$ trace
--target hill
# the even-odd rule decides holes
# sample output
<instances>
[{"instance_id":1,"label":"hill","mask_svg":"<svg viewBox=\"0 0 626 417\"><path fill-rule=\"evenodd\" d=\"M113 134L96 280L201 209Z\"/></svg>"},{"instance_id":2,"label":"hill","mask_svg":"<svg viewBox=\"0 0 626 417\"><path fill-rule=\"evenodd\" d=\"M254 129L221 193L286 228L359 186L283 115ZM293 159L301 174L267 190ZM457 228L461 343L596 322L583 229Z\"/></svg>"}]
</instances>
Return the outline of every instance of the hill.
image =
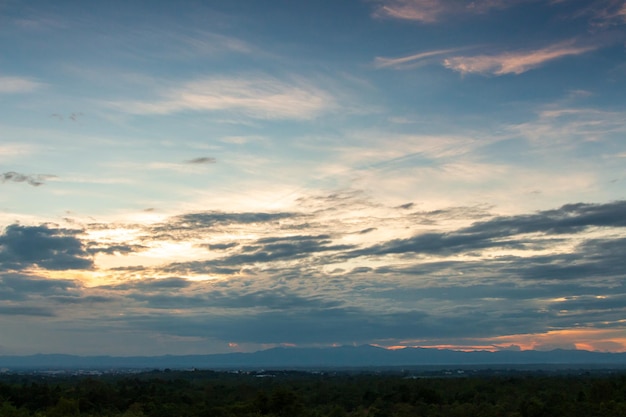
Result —
<instances>
[{"instance_id":1,"label":"hill","mask_svg":"<svg viewBox=\"0 0 626 417\"><path fill-rule=\"evenodd\" d=\"M526 365L535 364L580 366L585 365L602 365L608 367L626 367L626 353L615 353L593 352L581 350L521 351L461 351L442 349L410 348L391 350L369 345L326 348L289 348L281 347L249 353L236 353L201 355L177 355L120 357L112 356L80 356L56 354L42 354L26 356L0 356L0 368L13 369L162 369L187 369L191 368L210 369L280 368L284 369L307 368L345 368L452 365Z\"/></svg>"}]
</instances>

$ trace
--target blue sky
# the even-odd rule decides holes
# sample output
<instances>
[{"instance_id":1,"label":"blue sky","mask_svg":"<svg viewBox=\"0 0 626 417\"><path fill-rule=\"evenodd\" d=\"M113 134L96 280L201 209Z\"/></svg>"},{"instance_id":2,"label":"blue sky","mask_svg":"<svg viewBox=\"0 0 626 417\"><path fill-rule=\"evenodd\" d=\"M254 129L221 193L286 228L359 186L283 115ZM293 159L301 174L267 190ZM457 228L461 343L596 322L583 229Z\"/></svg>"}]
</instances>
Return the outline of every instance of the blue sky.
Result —
<instances>
[{"instance_id":1,"label":"blue sky","mask_svg":"<svg viewBox=\"0 0 626 417\"><path fill-rule=\"evenodd\" d=\"M322 346L369 343L387 347L416 346L467 349L546 349L557 347L626 352L626 292L623 254L626 247L626 4L623 0L587 1L566 0L464 1L429 0L97 2L0 1L0 354L55 353L134 355L206 353L256 350L279 345Z\"/></svg>"}]
</instances>

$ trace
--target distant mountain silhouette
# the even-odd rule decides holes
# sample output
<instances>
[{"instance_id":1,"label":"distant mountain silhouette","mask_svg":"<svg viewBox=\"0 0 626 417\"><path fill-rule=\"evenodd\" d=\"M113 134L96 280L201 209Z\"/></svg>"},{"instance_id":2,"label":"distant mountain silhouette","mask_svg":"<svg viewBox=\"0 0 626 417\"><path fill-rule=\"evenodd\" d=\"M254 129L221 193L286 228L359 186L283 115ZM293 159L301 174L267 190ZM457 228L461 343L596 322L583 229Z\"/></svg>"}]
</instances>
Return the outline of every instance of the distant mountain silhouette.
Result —
<instances>
[{"instance_id":1,"label":"distant mountain silhouette","mask_svg":"<svg viewBox=\"0 0 626 417\"><path fill-rule=\"evenodd\" d=\"M179 355L123 357L105 356L79 356L56 354L44 354L25 356L0 356L0 368L17 369L185 369L193 368L204 369L229 369L264 368L282 369L303 368L338 368L416 366L441 365L526 365L535 364L558 365L583 365L626 366L626 353L607 353L578 350L524 351L473 351L467 352L443 349L409 348L390 350L369 345L326 348L287 348L281 347L250 353L236 353L201 355Z\"/></svg>"}]
</instances>

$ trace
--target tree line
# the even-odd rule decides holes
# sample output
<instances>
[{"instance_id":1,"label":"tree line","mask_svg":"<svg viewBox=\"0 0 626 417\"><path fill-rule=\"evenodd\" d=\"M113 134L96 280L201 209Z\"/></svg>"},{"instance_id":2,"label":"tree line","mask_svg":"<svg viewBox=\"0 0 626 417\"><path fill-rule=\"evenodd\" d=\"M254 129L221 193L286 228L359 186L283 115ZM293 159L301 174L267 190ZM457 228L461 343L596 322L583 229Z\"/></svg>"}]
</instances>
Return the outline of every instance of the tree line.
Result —
<instances>
[{"instance_id":1,"label":"tree line","mask_svg":"<svg viewBox=\"0 0 626 417\"><path fill-rule=\"evenodd\" d=\"M78 376L4 375L0 380L0 417L205 417L404 417L427 416L533 417L552 416L592 417L597 416L626 417L626 374L600 375L518 375L415 378L401 374L277 372L272 374L215 372L209 371L155 371L140 374L112 375L84 377Z\"/></svg>"}]
</instances>

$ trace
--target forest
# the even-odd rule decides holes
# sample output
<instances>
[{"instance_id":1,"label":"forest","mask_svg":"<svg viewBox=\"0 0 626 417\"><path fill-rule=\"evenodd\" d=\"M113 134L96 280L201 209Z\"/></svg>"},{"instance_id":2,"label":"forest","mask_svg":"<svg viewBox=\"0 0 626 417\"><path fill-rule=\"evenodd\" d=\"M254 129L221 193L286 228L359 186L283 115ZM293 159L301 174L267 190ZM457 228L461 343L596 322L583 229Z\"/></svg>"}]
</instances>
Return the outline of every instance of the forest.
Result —
<instances>
[{"instance_id":1,"label":"forest","mask_svg":"<svg viewBox=\"0 0 626 417\"><path fill-rule=\"evenodd\" d=\"M415 376L409 373L359 372L302 372L292 371L262 372L234 372L153 370L149 372L87 376L74 375L0 374L0 417L66 417L70 416L117 417L198 417L202 416L227 417L361 417L478 416L482 417L597 416L626 416L626 373L588 373L551 374L539 373Z\"/></svg>"}]
</instances>

